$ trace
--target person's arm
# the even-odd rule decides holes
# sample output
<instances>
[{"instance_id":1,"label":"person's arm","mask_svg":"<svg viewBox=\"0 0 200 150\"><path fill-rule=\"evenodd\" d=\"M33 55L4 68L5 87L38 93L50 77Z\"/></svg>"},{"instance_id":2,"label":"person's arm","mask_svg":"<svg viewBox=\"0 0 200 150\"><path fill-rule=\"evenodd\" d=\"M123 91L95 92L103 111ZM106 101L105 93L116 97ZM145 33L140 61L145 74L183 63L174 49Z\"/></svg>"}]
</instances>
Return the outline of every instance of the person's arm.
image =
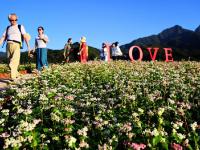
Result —
<instances>
[{"instance_id":1,"label":"person's arm","mask_svg":"<svg viewBox=\"0 0 200 150\"><path fill-rule=\"evenodd\" d=\"M64 48L64 52L63 55L65 59L66 57L67 44L65 44Z\"/></svg>"},{"instance_id":2,"label":"person's arm","mask_svg":"<svg viewBox=\"0 0 200 150\"><path fill-rule=\"evenodd\" d=\"M1 46L4 41L6 37L6 32L5 30L0 40L0 44Z\"/></svg>"},{"instance_id":3,"label":"person's arm","mask_svg":"<svg viewBox=\"0 0 200 150\"><path fill-rule=\"evenodd\" d=\"M122 52L119 46L118 49L118 50L121 56L124 54Z\"/></svg>"},{"instance_id":4,"label":"person's arm","mask_svg":"<svg viewBox=\"0 0 200 150\"><path fill-rule=\"evenodd\" d=\"M4 41L5 39L5 36L3 35L0 40L0 44L1 46Z\"/></svg>"},{"instance_id":5,"label":"person's arm","mask_svg":"<svg viewBox=\"0 0 200 150\"><path fill-rule=\"evenodd\" d=\"M88 46L86 44L86 54L87 58L89 53L88 52Z\"/></svg>"},{"instance_id":6,"label":"person's arm","mask_svg":"<svg viewBox=\"0 0 200 150\"><path fill-rule=\"evenodd\" d=\"M30 52L30 46L29 42L31 37L29 36L31 35L27 34L23 25L21 25L21 33L24 39L27 46L28 51Z\"/></svg>"},{"instance_id":7,"label":"person's arm","mask_svg":"<svg viewBox=\"0 0 200 150\"><path fill-rule=\"evenodd\" d=\"M30 54L30 46L29 42L30 38L26 35L28 34L23 34L23 37L27 46L27 48Z\"/></svg>"},{"instance_id":8,"label":"person's arm","mask_svg":"<svg viewBox=\"0 0 200 150\"><path fill-rule=\"evenodd\" d=\"M35 41L33 50L34 54L37 48L38 48L37 39L35 39Z\"/></svg>"},{"instance_id":9,"label":"person's arm","mask_svg":"<svg viewBox=\"0 0 200 150\"><path fill-rule=\"evenodd\" d=\"M40 39L44 41L46 43L50 42L49 41L48 37L45 35L41 36Z\"/></svg>"},{"instance_id":10,"label":"person's arm","mask_svg":"<svg viewBox=\"0 0 200 150\"><path fill-rule=\"evenodd\" d=\"M81 43L80 45L80 49L79 54L81 54L83 50L85 45L84 44L86 43Z\"/></svg>"}]
</instances>

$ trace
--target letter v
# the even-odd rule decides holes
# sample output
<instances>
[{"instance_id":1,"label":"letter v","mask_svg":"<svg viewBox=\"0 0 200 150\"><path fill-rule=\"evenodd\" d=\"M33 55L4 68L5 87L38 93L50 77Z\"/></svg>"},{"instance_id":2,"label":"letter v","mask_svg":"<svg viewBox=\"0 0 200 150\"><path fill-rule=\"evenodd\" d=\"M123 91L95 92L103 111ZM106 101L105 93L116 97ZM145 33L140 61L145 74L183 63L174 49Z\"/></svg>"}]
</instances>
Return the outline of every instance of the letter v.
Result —
<instances>
[{"instance_id":1,"label":"letter v","mask_svg":"<svg viewBox=\"0 0 200 150\"><path fill-rule=\"evenodd\" d=\"M152 56L152 48L150 47L146 49L148 50L152 61L155 61L157 54L157 53L159 49L160 48L153 48L154 52Z\"/></svg>"}]
</instances>

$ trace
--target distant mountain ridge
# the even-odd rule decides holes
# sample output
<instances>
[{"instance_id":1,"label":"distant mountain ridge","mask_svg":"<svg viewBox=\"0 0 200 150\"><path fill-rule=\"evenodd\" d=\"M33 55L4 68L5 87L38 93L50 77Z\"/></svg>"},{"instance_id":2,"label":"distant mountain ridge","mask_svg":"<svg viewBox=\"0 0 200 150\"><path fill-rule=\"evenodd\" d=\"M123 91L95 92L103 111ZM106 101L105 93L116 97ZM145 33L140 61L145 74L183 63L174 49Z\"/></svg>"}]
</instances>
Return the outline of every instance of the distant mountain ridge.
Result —
<instances>
[{"instance_id":1,"label":"distant mountain ridge","mask_svg":"<svg viewBox=\"0 0 200 150\"><path fill-rule=\"evenodd\" d=\"M200 26L195 29L195 31L189 30L182 27L178 25L176 25L172 27L164 30L160 33L156 35L153 35L142 38L137 39L127 44L123 45L120 47L124 53L125 54L127 55L129 50L131 46L136 45L137 45L145 49L145 48L150 47L160 47L158 48L171 47L173 50L173 56L175 60L179 60L183 59L188 60L188 59L195 60L200 60ZM164 54L162 51L158 56L159 61L164 59ZM144 52L144 56L148 61L149 54L146 52Z\"/></svg>"},{"instance_id":2,"label":"distant mountain ridge","mask_svg":"<svg viewBox=\"0 0 200 150\"><path fill-rule=\"evenodd\" d=\"M5 57L6 55L6 53L4 52L0 52L0 57Z\"/></svg>"},{"instance_id":3,"label":"distant mountain ridge","mask_svg":"<svg viewBox=\"0 0 200 150\"><path fill-rule=\"evenodd\" d=\"M195 29L195 33L199 34L200 36L200 25Z\"/></svg>"}]
</instances>

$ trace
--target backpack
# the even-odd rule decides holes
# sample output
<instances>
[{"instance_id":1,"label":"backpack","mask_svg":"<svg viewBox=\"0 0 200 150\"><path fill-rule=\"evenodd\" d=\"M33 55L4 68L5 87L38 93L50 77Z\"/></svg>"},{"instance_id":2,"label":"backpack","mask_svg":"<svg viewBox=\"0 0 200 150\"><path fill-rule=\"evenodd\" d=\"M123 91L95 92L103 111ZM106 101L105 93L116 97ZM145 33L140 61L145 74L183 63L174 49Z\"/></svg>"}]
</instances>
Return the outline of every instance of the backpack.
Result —
<instances>
[{"instance_id":1,"label":"backpack","mask_svg":"<svg viewBox=\"0 0 200 150\"><path fill-rule=\"evenodd\" d=\"M24 39L23 36L21 32L21 25L18 25L18 28L21 34L21 40L20 45L20 49L24 49L23 48ZM7 40L8 34L8 30L10 26L7 26L6 31L6 33L4 41L2 48L3 48L5 43Z\"/></svg>"}]
</instances>

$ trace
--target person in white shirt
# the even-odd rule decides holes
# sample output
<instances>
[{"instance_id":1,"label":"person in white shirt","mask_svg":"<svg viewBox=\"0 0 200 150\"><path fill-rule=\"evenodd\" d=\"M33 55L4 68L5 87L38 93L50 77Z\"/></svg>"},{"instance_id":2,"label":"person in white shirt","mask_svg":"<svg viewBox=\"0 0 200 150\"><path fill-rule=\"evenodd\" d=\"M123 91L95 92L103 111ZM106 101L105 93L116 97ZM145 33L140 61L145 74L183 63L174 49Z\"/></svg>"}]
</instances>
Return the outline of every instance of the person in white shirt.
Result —
<instances>
[{"instance_id":1,"label":"person in white shirt","mask_svg":"<svg viewBox=\"0 0 200 150\"><path fill-rule=\"evenodd\" d=\"M28 50L30 50L29 42L30 38L26 33L25 29L23 25L18 25L17 21L18 19L17 15L14 13L13 13L8 16L9 23L10 21L10 26L8 26L4 32L2 37L0 40L0 46L3 42L3 46L5 42L7 42L6 47L7 58L9 59L9 67L11 71L11 80L15 81L18 76L19 78L18 66L19 68L20 60L20 47L22 43L23 38L24 39L26 43Z\"/></svg>"},{"instance_id":2,"label":"person in white shirt","mask_svg":"<svg viewBox=\"0 0 200 150\"><path fill-rule=\"evenodd\" d=\"M44 34L44 28L41 26L39 26L38 29L38 35L35 39L36 56L36 67L38 71L42 71L41 70L48 67L47 54L47 44L49 40L48 41L48 36Z\"/></svg>"},{"instance_id":3,"label":"person in white shirt","mask_svg":"<svg viewBox=\"0 0 200 150\"><path fill-rule=\"evenodd\" d=\"M108 51L107 47L105 43L102 43L102 48L100 52L100 56L101 60L106 61L108 61Z\"/></svg>"},{"instance_id":4,"label":"person in white shirt","mask_svg":"<svg viewBox=\"0 0 200 150\"><path fill-rule=\"evenodd\" d=\"M119 43L117 42L114 43L113 42L111 46L112 56L113 61L114 60L118 60L122 58L123 54L121 51L120 46L119 48Z\"/></svg>"}]
</instances>

